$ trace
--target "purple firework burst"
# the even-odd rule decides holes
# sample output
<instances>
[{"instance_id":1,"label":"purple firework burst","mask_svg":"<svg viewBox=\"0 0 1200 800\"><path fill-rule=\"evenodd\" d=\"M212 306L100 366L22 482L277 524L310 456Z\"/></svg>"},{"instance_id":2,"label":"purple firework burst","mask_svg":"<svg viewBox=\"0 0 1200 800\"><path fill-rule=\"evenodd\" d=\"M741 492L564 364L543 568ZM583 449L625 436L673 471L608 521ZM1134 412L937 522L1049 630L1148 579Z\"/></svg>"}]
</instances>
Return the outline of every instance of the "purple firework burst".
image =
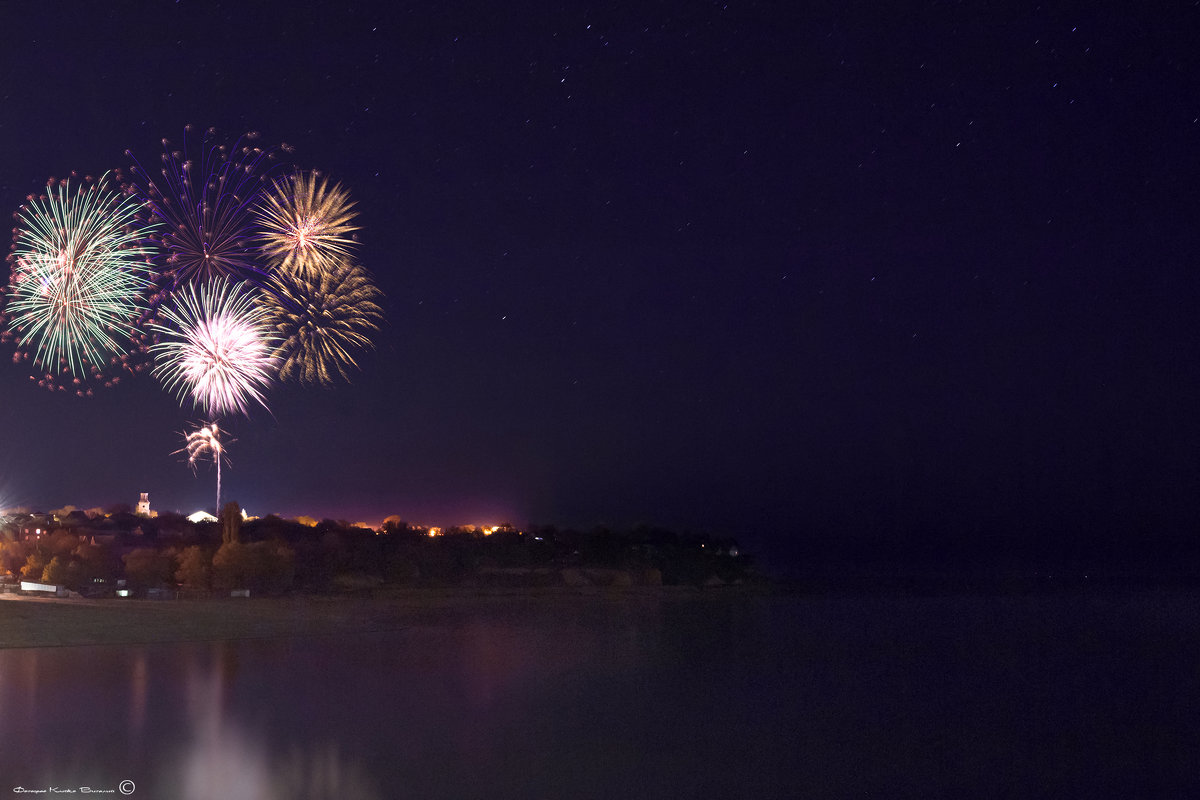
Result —
<instances>
[{"instance_id":1,"label":"purple firework burst","mask_svg":"<svg viewBox=\"0 0 1200 800\"><path fill-rule=\"evenodd\" d=\"M278 150L291 151L287 146L263 148L255 144L258 133L247 133L230 146L220 143L215 129L209 128L201 137L196 161L188 155L188 140L192 126L187 126L182 147L176 151L166 138L158 177L142 166L129 150L127 154L135 163L127 190L138 195L144 202L148 219L161 224L160 242L165 255L162 287L168 292L188 283L208 281L218 277L261 285L268 275L255 242L253 209L267 183L264 179L273 171Z\"/></svg>"}]
</instances>

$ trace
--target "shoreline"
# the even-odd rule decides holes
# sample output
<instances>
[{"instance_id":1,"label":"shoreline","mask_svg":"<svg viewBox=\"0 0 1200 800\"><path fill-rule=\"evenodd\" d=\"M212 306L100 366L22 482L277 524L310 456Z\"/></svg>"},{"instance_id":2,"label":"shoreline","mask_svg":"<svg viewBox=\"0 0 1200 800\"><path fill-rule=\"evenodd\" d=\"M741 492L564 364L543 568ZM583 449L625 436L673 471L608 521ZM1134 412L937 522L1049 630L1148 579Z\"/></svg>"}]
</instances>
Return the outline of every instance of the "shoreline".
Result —
<instances>
[{"instance_id":1,"label":"shoreline","mask_svg":"<svg viewBox=\"0 0 1200 800\"><path fill-rule=\"evenodd\" d=\"M1052 583L1000 580L962 582L908 578L885 580L862 577L855 579L814 579L778 584L711 587L675 586L635 587L455 587L390 588L351 594L297 594L275 597L183 599L168 600L59 598L0 592L0 649L158 644L207 641L393 633L415 627L463 624L513 613L523 620L536 620L538 614L590 614L598 611L626 613L671 605L722 604L783 597L836 603L855 602L978 600L1093 602L1127 603L1138 598L1200 597L1200 588L1193 582L1122 580Z\"/></svg>"},{"instance_id":2,"label":"shoreline","mask_svg":"<svg viewBox=\"0 0 1200 800\"><path fill-rule=\"evenodd\" d=\"M564 605L636 605L644 603L687 602L703 599L746 597L752 594L735 589L716 591L677 587L656 587L652 589L590 590L568 589L428 589L389 592L383 596L340 596L306 595L257 598L177 599L173 600L53 598L11 594L0 595L0 649L136 644L386 633L418 625L432 624L469 613L517 608L560 608Z\"/></svg>"}]
</instances>

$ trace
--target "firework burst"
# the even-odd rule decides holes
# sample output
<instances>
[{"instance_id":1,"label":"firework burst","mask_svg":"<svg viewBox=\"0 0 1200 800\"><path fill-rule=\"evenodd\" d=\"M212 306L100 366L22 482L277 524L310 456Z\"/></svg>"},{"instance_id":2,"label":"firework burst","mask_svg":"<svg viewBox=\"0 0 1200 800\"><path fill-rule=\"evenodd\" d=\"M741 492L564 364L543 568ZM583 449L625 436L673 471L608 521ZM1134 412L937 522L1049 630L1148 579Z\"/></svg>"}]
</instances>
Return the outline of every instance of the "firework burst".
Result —
<instances>
[{"instance_id":1,"label":"firework burst","mask_svg":"<svg viewBox=\"0 0 1200 800\"><path fill-rule=\"evenodd\" d=\"M221 509L220 499L221 493L221 462L225 457L225 446L235 440L221 441L221 432L217 423L213 422L202 426L191 433L184 433L185 447L174 454L186 453L188 457L188 464L195 473L197 463L207 457L213 462L216 468L216 514L220 517Z\"/></svg>"},{"instance_id":2,"label":"firework burst","mask_svg":"<svg viewBox=\"0 0 1200 800\"><path fill-rule=\"evenodd\" d=\"M84 180L73 193L70 179L50 182L44 195L29 198L17 213L12 251L8 258L12 271L6 314L6 335L18 341L16 360L30 360L45 375L41 382L52 388L64 388L59 379L69 373L79 388L87 377L103 379L101 368L120 363L130 349L134 324L146 305L145 293L150 284L148 260L151 252L143 230L137 226L138 202L114 191L107 173L98 181Z\"/></svg>"},{"instance_id":3,"label":"firework burst","mask_svg":"<svg viewBox=\"0 0 1200 800\"><path fill-rule=\"evenodd\" d=\"M384 315L378 302L383 296L362 266L341 259L307 280L291 273L279 274L264 297L268 320L279 337L274 353L280 364L280 380L296 380L305 384L331 384L337 374L348 381L348 369L357 366L352 353L372 346L368 335L378 329Z\"/></svg>"},{"instance_id":4,"label":"firework burst","mask_svg":"<svg viewBox=\"0 0 1200 800\"><path fill-rule=\"evenodd\" d=\"M199 162L188 158L186 134L192 131L188 125L182 149L174 151L167 139L163 141L161 177L155 179L127 150L127 155L134 159L133 178L127 189L141 198L151 219L162 223L161 243L166 255L164 272L173 287L217 277L258 282L265 280L266 272L258 261L258 250L253 246L252 211L276 154L274 148L262 148L252 144L259 134L249 132L230 147L218 143L215 129L209 128L201 138Z\"/></svg>"},{"instance_id":5,"label":"firework burst","mask_svg":"<svg viewBox=\"0 0 1200 800\"><path fill-rule=\"evenodd\" d=\"M188 286L176 294L174 304L163 307L151 327L161 339L150 348L156 359L154 372L168 390L190 396L194 405L213 417L235 411L248 416L247 401L252 399L266 408L263 392L271 383L278 364L272 353L277 338L271 333L260 299L243 285L218 279L199 288Z\"/></svg>"},{"instance_id":6,"label":"firework burst","mask_svg":"<svg viewBox=\"0 0 1200 800\"><path fill-rule=\"evenodd\" d=\"M279 271L294 274L303 279L311 279L325 269L335 267L351 255L355 242L353 232L359 229L353 222L357 214L347 191L339 184L329 185L328 179L313 173L297 173L276 181L262 195L256 213L262 231L260 238L262 251L268 262Z\"/></svg>"}]
</instances>

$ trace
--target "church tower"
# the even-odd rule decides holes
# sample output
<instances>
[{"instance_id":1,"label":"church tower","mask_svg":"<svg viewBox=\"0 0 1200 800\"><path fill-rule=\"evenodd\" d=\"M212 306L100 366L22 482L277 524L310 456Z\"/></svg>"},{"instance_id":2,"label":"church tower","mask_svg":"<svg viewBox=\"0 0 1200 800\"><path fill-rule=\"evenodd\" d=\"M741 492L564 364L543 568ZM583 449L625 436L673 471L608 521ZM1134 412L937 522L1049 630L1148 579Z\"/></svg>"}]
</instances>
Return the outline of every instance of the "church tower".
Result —
<instances>
[{"instance_id":1,"label":"church tower","mask_svg":"<svg viewBox=\"0 0 1200 800\"><path fill-rule=\"evenodd\" d=\"M137 505L136 514L144 516L152 516L150 505L148 498L148 493L144 492L140 494L140 499Z\"/></svg>"}]
</instances>

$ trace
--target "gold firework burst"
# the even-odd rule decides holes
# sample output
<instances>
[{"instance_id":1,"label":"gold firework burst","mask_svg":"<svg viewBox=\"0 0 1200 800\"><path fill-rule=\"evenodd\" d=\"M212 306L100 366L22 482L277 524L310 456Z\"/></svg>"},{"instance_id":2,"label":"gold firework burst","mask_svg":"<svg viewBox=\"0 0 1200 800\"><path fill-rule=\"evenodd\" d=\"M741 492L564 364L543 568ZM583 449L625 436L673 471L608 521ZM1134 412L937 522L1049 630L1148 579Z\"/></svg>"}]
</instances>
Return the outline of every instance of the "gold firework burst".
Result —
<instances>
[{"instance_id":1,"label":"gold firework burst","mask_svg":"<svg viewBox=\"0 0 1200 800\"><path fill-rule=\"evenodd\" d=\"M275 277L270 291L264 293L269 320L282 340L274 354L280 365L279 374L280 380L296 380L304 384L331 384L337 375L349 381L348 368L358 368L352 353L371 348L370 334L378 330L384 314L378 302L383 297L365 269L350 260L326 260L325 267L308 277L285 270Z\"/></svg>"},{"instance_id":2,"label":"gold firework burst","mask_svg":"<svg viewBox=\"0 0 1200 800\"><path fill-rule=\"evenodd\" d=\"M263 230L260 241L263 253L267 260L278 272L291 274L305 280L312 280L324 270L336 267L347 259L356 243L352 235L359 227L353 224L357 213L347 191L342 186L314 173L298 172L274 182L258 204L257 215Z\"/></svg>"}]
</instances>

